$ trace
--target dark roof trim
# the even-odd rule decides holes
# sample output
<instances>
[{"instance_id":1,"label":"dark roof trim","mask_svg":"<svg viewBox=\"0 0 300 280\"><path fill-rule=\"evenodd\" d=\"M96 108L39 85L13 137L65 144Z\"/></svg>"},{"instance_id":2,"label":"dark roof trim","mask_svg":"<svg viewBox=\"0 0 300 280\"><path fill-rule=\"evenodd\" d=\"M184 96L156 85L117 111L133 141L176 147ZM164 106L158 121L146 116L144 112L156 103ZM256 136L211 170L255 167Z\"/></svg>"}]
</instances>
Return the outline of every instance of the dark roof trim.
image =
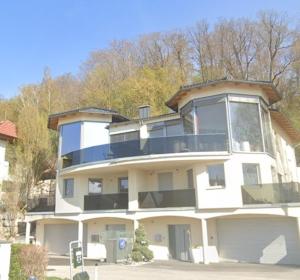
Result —
<instances>
[{"instance_id":1,"label":"dark roof trim","mask_svg":"<svg viewBox=\"0 0 300 280\"><path fill-rule=\"evenodd\" d=\"M115 122L121 122L130 120L128 118L124 116L119 114L117 111L113 110L100 108L94 107L82 107L84 108L80 108L63 112L49 115L48 120L48 128L55 130L57 129L59 119L70 115L81 113L93 114L112 115L112 121Z\"/></svg>"},{"instance_id":2,"label":"dark roof trim","mask_svg":"<svg viewBox=\"0 0 300 280\"><path fill-rule=\"evenodd\" d=\"M265 91L269 98L271 104L272 104L280 100L281 100L282 97L275 87L272 82L266 81L262 81L240 80L229 80L226 78L225 78L217 80L209 81L201 83L196 83L188 85L181 86L175 95L174 95L164 104L170 108L176 111L178 111L178 102L181 98L183 96L187 94L187 92L193 89L199 89L204 88L209 86L213 86L225 83L230 84L234 83L235 84L240 84L251 85L260 86Z\"/></svg>"}]
</instances>

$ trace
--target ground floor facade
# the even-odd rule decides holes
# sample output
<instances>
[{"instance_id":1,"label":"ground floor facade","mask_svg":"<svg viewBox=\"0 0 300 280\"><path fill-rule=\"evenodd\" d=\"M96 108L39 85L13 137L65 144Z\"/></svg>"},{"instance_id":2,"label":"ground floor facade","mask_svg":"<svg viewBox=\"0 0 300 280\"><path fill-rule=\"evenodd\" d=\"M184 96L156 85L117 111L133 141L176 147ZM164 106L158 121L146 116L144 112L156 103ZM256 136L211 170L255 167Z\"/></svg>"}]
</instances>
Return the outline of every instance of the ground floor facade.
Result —
<instances>
[{"instance_id":1,"label":"ground floor facade","mask_svg":"<svg viewBox=\"0 0 300 280\"><path fill-rule=\"evenodd\" d=\"M154 211L97 213L85 213L71 216L67 215L43 214L27 215L27 233L30 232L30 224L36 223L35 239L37 244L46 246L50 254L63 255L68 254L68 246L70 241L81 240L83 244L84 252L87 258L104 260L108 258L107 243L113 233L121 233L117 235L128 240L133 239L134 233L139 224L143 224L149 241L149 247L153 251L155 260L165 260L174 259L183 261L199 263L238 262L273 264L285 264L300 265L300 219L297 215L300 207L284 208L280 207L270 208L260 209L246 209L202 212L192 209Z\"/></svg>"}]
</instances>

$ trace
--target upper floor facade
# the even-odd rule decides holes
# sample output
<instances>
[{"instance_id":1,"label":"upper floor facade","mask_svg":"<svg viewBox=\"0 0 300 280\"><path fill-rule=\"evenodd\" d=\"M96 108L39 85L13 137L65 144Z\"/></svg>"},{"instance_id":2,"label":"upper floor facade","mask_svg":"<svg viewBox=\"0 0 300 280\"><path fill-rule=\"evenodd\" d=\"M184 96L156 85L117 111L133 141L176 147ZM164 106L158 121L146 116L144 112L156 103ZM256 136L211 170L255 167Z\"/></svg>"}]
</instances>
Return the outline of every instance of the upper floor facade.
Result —
<instances>
[{"instance_id":1,"label":"upper floor facade","mask_svg":"<svg viewBox=\"0 0 300 280\"><path fill-rule=\"evenodd\" d=\"M0 124L0 184L4 181L9 179L9 163L6 159L6 153L7 143L12 141L17 138L16 127L12 122L8 121L1 121Z\"/></svg>"},{"instance_id":2,"label":"upper floor facade","mask_svg":"<svg viewBox=\"0 0 300 280\"><path fill-rule=\"evenodd\" d=\"M300 134L283 114L274 108L274 104L281 100L281 95L270 82L259 82L219 80L201 84L196 84L182 87L166 104L173 112L159 116L151 116L147 106L140 107L140 118L131 120L111 110L92 108L83 108L49 116L48 128L59 130L58 169L55 212L60 213L79 213L87 211L118 210L135 211L152 208L174 208L213 209L236 208L259 204L300 203L300 192L294 146L300 139Z\"/></svg>"}]
</instances>

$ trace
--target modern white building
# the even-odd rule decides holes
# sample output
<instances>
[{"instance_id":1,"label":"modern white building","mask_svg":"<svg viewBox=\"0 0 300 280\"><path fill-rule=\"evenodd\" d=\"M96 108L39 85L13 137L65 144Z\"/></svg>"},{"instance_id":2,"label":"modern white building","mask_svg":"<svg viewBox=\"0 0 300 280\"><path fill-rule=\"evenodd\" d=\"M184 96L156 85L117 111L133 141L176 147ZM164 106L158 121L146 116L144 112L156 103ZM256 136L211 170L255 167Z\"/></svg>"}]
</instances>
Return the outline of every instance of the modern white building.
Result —
<instances>
[{"instance_id":1,"label":"modern white building","mask_svg":"<svg viewBox=\"0 0 300 280\"><path fill-rule=\"evenodd\" d=\"M6 159L6 149L8 142L11 142L17 138L16 127L13 123L7 120L5 121L0 121L0 183L1 185L3 181L9 180L9 163Z\"/></svg>"},{"instance_id":2,"label":"modern white building","mask_svg":"<svg viewBox=\"0 0 300 280\"><path fill-rule=\"evenodd\" d=\"M230 80L218 80L205 83L183 86L165 105L173 111L164 115L150 117L149 106L140 107L140 119L129 120L114 111L96 108L86 108L50 115L47 127L59 131L59 142L57 180L55 202L49 198L44 198L26 214L28 241L31 223L36 222L36 243L48 246L49 253L66 254L68 250L68 242L77 239L83 241L85 254L89 258L106 258L106 234L112 231L133 233L140 222L144 225L155 259L166 260L172 258L185 261L194 261L207 263L226 261L283 264L300 264L300 187L294 150L294 146L300 139L300 134L283 114L275 109L273 104L281 100L281 96L272 83Z\"/></svg>"}]
</instances>

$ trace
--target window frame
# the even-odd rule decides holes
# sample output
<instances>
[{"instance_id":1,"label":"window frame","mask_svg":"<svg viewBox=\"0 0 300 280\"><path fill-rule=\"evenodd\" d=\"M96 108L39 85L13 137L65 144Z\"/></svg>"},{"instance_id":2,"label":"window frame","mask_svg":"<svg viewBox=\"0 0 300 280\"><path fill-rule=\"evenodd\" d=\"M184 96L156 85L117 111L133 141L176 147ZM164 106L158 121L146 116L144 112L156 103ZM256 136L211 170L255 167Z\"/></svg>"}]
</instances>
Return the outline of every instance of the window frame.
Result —
<instances>
[{"instance_id":1,"label":"window frame","mask_svg":"<svg viewBox=\"0 0 300 280\"><path fill-rule=\"evenodd\" d=\"M258 163L244 162L246 163L242 163L242 167L243 181L243 185L246 186L256 186L262 184L261 175L261 171L260 164ZM257 184L246 184L245 181L245 177L244 168L247 164L248 165L256 166L257 176Z\"/></svg>"},{"instance_id":2,"label":"window frame","mask_svg":"<svg viewBox=\"0 0 300 280\"><path fill-rule=\"evenodd\" d=\"M119 177L118 180L118 192L121 193L128 193L129 191L129 182L128 177L124 177L126 176L122 177ZM126 179L127 181L127 191L122 191L121 186L121 181L123 180Z\"/></svg>"},{"instance_id":3,"label":"window frame","mask_svg":"<svg viewBox=\"0 0 300 280\"><path fill-rule=\"evenodd\" d=\"M63 198L73 198L74 196L74 188L75 182L74 178L67 178L63 179ZM72 185L72 192L71 194L67 194L66 190L67 190L68 185L67 184L68 181L72 181L73 182Z\"/></svg>"},{"instance_id":4,"label":"window frame","mask_svg":"<svg viewBox=\"0 0 300 280\"><path fill-rule=\"evenodd\" d=\"M103 193L103 180L102 178L98 178L92 177L94 178L88 178L88 195L98 195ZM97 180L101 181L101 191L99 192L90 192L90 180Z\"/></svg>"},{"instance_id":5,"label":"window frame","mask_svg":"<svg viewBox=\"0 0 300 280\"><path fill-rule=\"evenodd\" d=\"M225 168L224 163L217 163L215 164L210 164L206 166L206 168L208 179L208 184L209 188L219 187L224 188L226 187L226 179ZM224 180L224 184L211 185L210 182L210 175L209 168L213 167L217 167L215 166L222 166L223 175L224 179L222 180Z\"/></svg>"}]
</instances>

